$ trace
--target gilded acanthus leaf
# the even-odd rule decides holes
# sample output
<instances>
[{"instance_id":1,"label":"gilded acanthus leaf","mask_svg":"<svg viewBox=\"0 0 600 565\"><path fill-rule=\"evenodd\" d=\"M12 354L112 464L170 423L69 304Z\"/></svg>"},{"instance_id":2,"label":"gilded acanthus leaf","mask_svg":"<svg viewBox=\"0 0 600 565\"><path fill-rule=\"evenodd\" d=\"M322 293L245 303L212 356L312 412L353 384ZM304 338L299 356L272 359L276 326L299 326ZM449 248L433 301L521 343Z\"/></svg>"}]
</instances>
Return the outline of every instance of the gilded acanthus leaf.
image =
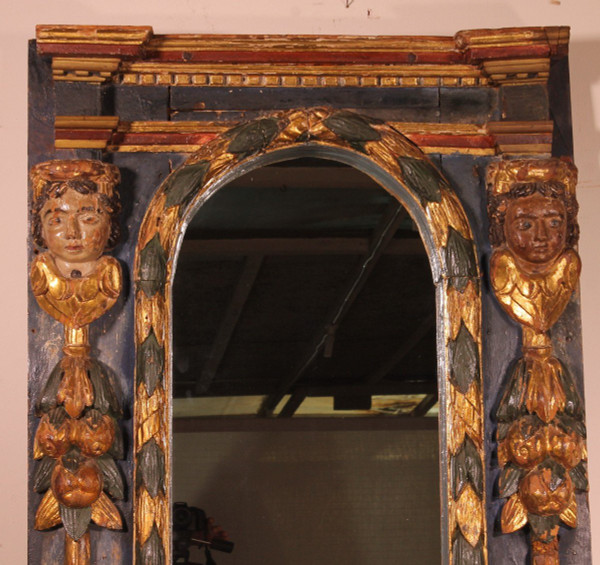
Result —
<instances>
[{"instance_id":1,"label":"gilded acanthus leaf","mask_svg":"<svg viewBox=\"0 0 600 565\"><path fill-rule=\"evenodd\" d=\"M484 527L483 501L475 492L472 486L469 483L464 489L456 504L456 520L461 531L465 538L473 548L476 546L479 540Z\"/></svg>"},{"instance_id":2,"label":"gilded acanthus leaf","mask_svg":"<svg viewBox=\"0 0 600 565\"><path fill-rule=\"evenodd\" d=\"M482 401L480 388L477 382L473 382L466 395L462 394L456 387L450 386L448 413L448 448L451 455L456 454L461 447L466 435L470 437L478 449L481 449L483 440L482 435Z\"/></svg>"},{"instance_id":3,"label":"gilded acanthus leaf","mask_svg":"<svg viewBox=\"0 0 600 565\"><path fill-rule=\"evenodd\" d=\"M41 501L36 513L35 524L35 530L44 530L49 529L61 523L61 519L59 507L59 504L51 490L48 490Z\"/></svg>"},{"instance_id":4,"label":"gilded acanthus leaf","mask_svg":"<svg viewBox=\"0 0 600 565\"><path fill-rule=\"evenodd\" d=\"M143 546L148 539L154 526L155 520L155 501L144 487L140 487L137 492L136 514L137 530L139 537L139 543Z\"/></svg>"},{"instance_id":5,"label":"gilded acanthus leaf","mask_svg":"<svg viewBox=\"0 0 600 565\"><path fill-rule=\"evenodd\" d=\"M569 505L560 515L560 519L568 526L572 528L577 527L578 519L578 507L576 498L573 494L571 501Z\"/></svg>"},{"instance_id":6,"label":"gilded acanthus leaf","mask_svg":"<svg viewBox=\"0 0 600 565\"><path fill-rule=\"evenodd\" d=\"M507 500L502 510L501 517L501 527L503 533L511 533L518 530L528 523L527 512L522 502L518 493L516 493Z\"/></svg>"},{"instance_id":7,"label":"gilded acanthus leaf","mask_svg":"<svg viewBox=\"0 0 600 565\"><path fill-rule=\"evenodd\" d=\"M105 493L101 493L98 499L92 506L91 520L99 526L114 530L118 530L122 528L122 521L118 510Z\"/></svg>"}]
</instances>

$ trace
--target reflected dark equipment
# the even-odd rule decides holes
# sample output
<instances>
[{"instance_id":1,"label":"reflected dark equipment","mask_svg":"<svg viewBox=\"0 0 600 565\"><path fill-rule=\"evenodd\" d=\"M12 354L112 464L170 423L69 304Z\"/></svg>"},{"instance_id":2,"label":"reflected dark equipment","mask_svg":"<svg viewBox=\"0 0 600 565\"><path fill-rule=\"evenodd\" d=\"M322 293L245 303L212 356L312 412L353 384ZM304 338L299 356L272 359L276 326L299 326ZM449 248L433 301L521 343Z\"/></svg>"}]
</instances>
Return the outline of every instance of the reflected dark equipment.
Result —
<instances>
[{"instance_id":1,"label":"reflected dark equipment","mask_svg":"<svg viewBox=\"0 0 600 565\"><path fill-rule=\"evenodd\" d=\"M205 512L200 508L188 506L186 502L178 502L173 504L173 563L185 565L201 565L189 562L190 552L190 547L195 546L206 549L207 565L215 564L210 554L210 549L227 553L231 553L234 548L234 543L218 537L214 537L209 530L210 525Z\"/></svg>"}]
</instances>

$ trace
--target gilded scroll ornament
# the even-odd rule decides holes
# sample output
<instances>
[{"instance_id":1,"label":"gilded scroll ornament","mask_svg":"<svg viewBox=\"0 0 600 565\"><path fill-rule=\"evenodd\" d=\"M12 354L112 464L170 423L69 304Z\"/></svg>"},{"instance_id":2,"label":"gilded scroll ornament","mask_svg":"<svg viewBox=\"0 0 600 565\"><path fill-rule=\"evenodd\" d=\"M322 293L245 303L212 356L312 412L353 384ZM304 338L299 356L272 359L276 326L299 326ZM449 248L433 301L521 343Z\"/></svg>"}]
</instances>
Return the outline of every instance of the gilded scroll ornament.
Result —
<instances>
[{"instance_id":1,"label":"gilded scroll ornament","mask_svg":"<svg viewBox=\"0 0 600 565\"><path fill-rule=\"evenodd\" d=\"M554 356L550 331L563 313L579 281L580 259L574 247L578 240L577 205L575 197L576 169L569 161L557 159L504 161L491 166L488 173L489 209L491 224L490 237L495 249L491 259L490 274L493 289L503 309L522 329L522 356L511 369L508 385L497 412L498 426L498 458L502 471L499 481L500 496L508 499L502 510L501 523L503 532L510 533L529 523L532 533L532 561L534 565L559 565L558 540L559 522L575 528L577 520L576 490L587 490L585 434L582 403L572 377L564 363Z\"/></svg>"},{"instance_id":2,"label":"gilded scroll ornament","mask_svg":"<svg viewBox=\"0 0 600 565\"><path fill-rule=\"evenodd\" d=\"M32 290L40 307L64 326L63 355L47 379L37 405L40 421L34 440L34 457L39 460L34 479L34 490L45 493L37 512L35 528L44 530L62 523L66 530L65 565L90 564L91 554L88 529L90 521L109 529L121 529L122 523L118 510L105 492L116 498L123 498L123 482L113 457L122 457L122 442L117 419L122 412L107 369L90 355L89 326L114 305L121 291L121 271L118 261L103 253L115 245L119 236L118 213L120 209L119 198L115 188L120 178L118 168L97 161L83 160L62 161L57 160L37 164L30 172L33 191L32 228L35 243L45 251L37 255L32 264L30 276Z\"/></svg>"}]
</instances>

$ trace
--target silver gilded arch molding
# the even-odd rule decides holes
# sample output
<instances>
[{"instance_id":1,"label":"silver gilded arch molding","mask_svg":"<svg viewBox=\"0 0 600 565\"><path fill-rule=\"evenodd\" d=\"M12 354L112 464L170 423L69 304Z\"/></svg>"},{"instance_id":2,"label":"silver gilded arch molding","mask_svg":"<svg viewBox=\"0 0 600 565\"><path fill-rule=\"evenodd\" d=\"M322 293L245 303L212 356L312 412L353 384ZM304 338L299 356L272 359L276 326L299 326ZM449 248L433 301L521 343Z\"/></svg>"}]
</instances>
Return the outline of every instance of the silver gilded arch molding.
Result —
<instances>
[{"instance_id":1,"label":"silver gilded arch molding","mask_svg":"<svg viewBox=\"0 0 600 565\"><path fill-rule=\"evenodd\" d=\"M366 172L403 203L417 224L429 254L437 296L440 413L443 561L454 565L487 564L485 508L484 420L481 365L481 311L480 278L473 238L464 210L448 182L418 148L390 125L347 111L320 108L276 113L235 127L204 146L164 181L148 208L140 230L134 265L136 366L134 424L135 477L134 510L135 563L170 564L171 476L171 422L172 344L170 340L172 319L171 291L179 247L189 219L208 197L234 178L263 165L303 156L316 156L340 161Z\"/></svg>"}]
</instances>

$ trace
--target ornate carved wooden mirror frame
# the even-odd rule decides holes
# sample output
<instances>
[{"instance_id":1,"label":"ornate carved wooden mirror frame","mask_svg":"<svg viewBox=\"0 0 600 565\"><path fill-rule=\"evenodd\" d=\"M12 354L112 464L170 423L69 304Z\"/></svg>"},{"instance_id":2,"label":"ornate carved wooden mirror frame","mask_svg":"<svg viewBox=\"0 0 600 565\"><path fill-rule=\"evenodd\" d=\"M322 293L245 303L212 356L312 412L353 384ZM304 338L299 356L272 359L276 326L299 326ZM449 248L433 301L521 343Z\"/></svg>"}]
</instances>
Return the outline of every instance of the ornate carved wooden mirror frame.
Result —
<instances>
[{"instance_id":1,"label":"ornate carved wooden mirror frame","mask_svg":"<svg viewBox=\"0 0 600 565\"><path fill-rule=\"evenodd\" d=\"M441 459L442 563L477 565L505 558L525 562L528 546L523 535L499 536L529 526L533 563L559 564L558 528L570 547L589 555L587 504L583 492L587 488L579 345L577 289L578 273L575 185L569 107L566 27L467 31L450 38L363 38L255 37L157 36L147 27L40 26L32 51L31 113L36 129L31 135L32 229L36 244L50 249L32 259L31 414L33 464L30 473L33 490L41 494L30 502L31 527L42 531L63 524L67 533L65 547L52 540L51 554L71 565L91 562L89 522L111 529L123 528L122 514L112 500L131 494L134 517L122 512L133 537L133 560L141 565L170 563L172 326L171 293L179 249L190 218L216 191L247 172L266 165L302 157L330 159L356 168L376 181L408 210L426 246L436 290ZM87 328L117 302L122 285L120 263L102 254L116 242L119 169L124 178L122 195L134 184L143 196L140 206L129 193L129 238L116 254L129 273L134 309L119 308L112 321L124 335L109 337L127 374L115 377L132 390L133 446L122 474L113 460L122 456L120 409L113 388L115 378L91 348L111 324L91 334ZM69 229L87 230L95 224L100 244L82 257L79 243L66 252L60 248L60 226L42 219L72 212L77 204L98 216ZM235 118L242 124L231 129L201 113L193 89L210 99L208 114L221 112L219 96L232 93L236 103L252 91L254 106ZM555 238L541 250L516 235L532 222ZM101 544L118 562L126 538L113 543L102 537ZM282 110L268 90L288 93L295 103ZM379 107L372 92L393 93ZM560 554L566 564L572 553L561 545ZM143 170L153 158L156 165L146 177ZM51 325L34 302L58 322Z\"/></svg>"},{"instance_id":2,"label":"ornate carved wooden mirror frame","mask_svg":"<svg viewBox=\"0 0 600 565\"><path fill-rule=\"evenodd\" d=\"M141 227L135 262L137 360L134 429L136 461L135 536L136 552L144 563L152 556L161 555L160 561L170 562L169 510L172 502L170 492L171 383L172 375L171 349L172 321L171 293L177 256L187 222L206 199L233 179L253 169L279 161L307 156L336 160L352 166L372 176L407 208L420 230L429 255L437 297L438 320L441 458L442 520L445 560L452 554L469 555L469 560L485 560L485 497L481 371L481 321L480 278L472 235L464 210L448 183L419 149L387 124L369 123L369 119L347 112L320 109L294 111L268 116L246 124L206 145L166 179L152 200Z\"/></svg>"}]
</instances>

